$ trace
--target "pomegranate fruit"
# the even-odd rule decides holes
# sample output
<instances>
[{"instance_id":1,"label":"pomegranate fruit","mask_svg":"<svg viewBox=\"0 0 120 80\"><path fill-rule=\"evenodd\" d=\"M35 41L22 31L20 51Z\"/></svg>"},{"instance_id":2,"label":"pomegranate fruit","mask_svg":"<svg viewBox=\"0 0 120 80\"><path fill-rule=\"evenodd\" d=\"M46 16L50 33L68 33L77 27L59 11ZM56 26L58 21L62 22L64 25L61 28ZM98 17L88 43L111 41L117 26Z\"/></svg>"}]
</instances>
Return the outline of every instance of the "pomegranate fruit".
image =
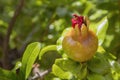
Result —
<instances>
[{"instance_id":1,"label":"pomegranate fruit","mask_svg":"<svg viewBox=\"0 0 120 80\"><path fill-rule=\"evenodd\" d=\"M69 31L67 33L64 38L62 42L62 47L65 52L68 56L70 58L76 61L80 62L84 62L92 58L96 51L97 51L98 45L98 39L94 32L90 30L89 29L89 22L87 18L82 16L79 16L75 14L71 21L72 21L72 26L73 28Z\"/></svg>"}]
</instances>

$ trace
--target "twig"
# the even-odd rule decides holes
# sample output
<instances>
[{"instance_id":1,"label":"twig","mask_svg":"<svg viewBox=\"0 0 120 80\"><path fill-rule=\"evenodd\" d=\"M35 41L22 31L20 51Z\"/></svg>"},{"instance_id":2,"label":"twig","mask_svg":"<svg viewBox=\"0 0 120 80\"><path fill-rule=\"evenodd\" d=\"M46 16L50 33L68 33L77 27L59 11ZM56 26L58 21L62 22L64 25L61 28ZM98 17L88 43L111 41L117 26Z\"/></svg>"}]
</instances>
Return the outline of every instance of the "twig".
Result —
<instances>
[{"instance_id":1,"label":"twig","mask_svg":"<svg viewBox=\"0 0 120 80\"><path fill-rule=\"evenodd\" d=\"M44 72L36 72L36 74L29 80L33 80L38 78L42 79L44 76L50 72L51 72L51 69L47 69L49 70L45 70Z\"/></svg>"},{"instance_id":2,"label":"twig","mask_svg":"<svg viewBox=\"0 0 120 80\"><path fill-rule=\"evenodd\" d=\"M9 62L8 57L9 53L8 55L9 48L9 44L10 36L12 32L12 30L16 21L17 18L19 14L22 9L24 2L24 0L20 0L20 3L17 7L11 20L8 26L8 27L5 38L4 37L3 50L4 55L3 53L2 63L4 68L8 69L9 67Z\"/></svg>"},{"instance_id":3,"label":"twig","mask_svg":"<svg viewBox=\"0 0 120 80\"><path fill-rule=\"evenodd\" d=\"M40 74L41 77L49 73L50 71L51 73L51 68L47 70L46 70Z\"/></svg>"},{"instance_id":4,"label":"twig","mask_svg":"<svg viewBox=\"0 0 120 80\"><path fill-rule=\"evenodd\" d=\"M30 80L34 80L38 78L40 78L40 80L42 80L45 75L51 72L51 68L42 72L40 72L39 68L39 64L34 64L33 71L34 76L29 79Z\"/></svg>"}]
</instances>

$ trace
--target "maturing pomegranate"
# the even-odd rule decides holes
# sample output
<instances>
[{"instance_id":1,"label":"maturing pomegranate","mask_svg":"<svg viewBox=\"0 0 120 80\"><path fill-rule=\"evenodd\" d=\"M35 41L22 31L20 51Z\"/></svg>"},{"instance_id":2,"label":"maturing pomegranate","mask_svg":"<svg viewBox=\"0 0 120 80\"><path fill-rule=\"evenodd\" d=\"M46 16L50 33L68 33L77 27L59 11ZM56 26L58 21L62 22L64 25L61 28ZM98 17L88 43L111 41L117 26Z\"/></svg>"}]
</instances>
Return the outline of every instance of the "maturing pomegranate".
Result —
<instances>
[{"instance_id":1,"label":"maturing pomegranate","mask_svg":"<svg viewBox=\"0 0 120 80\"><path fill-rule=\"evenodd\" d=\"M98 45L98 39L96 35L90 30L89 31L88 25L89 27L89 22L87 18L82 16L74 15L74 18L72 18L72 26L73 28L69 31L68 32L65 36L63 40L62 45L63 49L68 56L70 58L76 61L80 62L84 62L92 58L96 51L97 51Z\"/></svg>"}]
</instances>

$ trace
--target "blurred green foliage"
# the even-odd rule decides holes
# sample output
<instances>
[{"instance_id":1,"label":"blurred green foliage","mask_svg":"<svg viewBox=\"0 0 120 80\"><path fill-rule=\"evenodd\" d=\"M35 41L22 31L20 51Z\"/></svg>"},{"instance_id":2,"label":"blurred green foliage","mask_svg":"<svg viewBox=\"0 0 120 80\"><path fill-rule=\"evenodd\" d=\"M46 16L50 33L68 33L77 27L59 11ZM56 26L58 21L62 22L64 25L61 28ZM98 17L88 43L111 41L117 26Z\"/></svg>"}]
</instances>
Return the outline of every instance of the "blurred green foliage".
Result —
<instances>
[{"instance_id":1,"label":"blurred green foliage","mask_svg":"<svg viewBox=\"0 0 120 80\"><path fill-rule=\"evenodd\" d=\"M16 48L19 50L21 50L25 44L29 44L28 43L37 41L41 42L42 46L43 47L50 44L56 44L56 40L61 36L62 31L66 28L71 26L71 19L73 14L77 14L87 16L90 20L90 28L94 30L94 24L98 23L100 20L106 16L107 16L108 20L109 23L107 32L105 38L105 39L102 45L105 48L106 52L110 52L112 54L116 56L116 61L118 61L120 63L120 0L25 0L25 3L23 8L22 11L17 19L11 34L10 39L9 45L10 49L12 49ZM3 47L2 48L3 40L4 36L6 35L6 31L8 27L9 23L20 0L15 1L13 0L0 0L0 55L2 55L2 51ZM52 65L50 64L54 62L55 57L61 57L58 55L53 56L54 53L57 53L55 52L48 52L51 53L51 54L43 56L45 58L43 59L42 59L40 63L42 64L44 64L40 67L47 68ZM99 75L93 75L98 78L98 77L102 78L104 78ZM93 80L91 77L92 73L88 78L89 80ZM116 66L112 66L115 67L120 64L114 63ZM113 72L114 74L114 71L118 71L117 70L113 70ZM105 76L108 76L108 78L110 74L109 74ZM54 79L56 80L58 78Z\"/></svg>"},{"instance_id":2,"label":"blurred green foliage","mask_svg":"<svg viewBox=\"0 0 120 80\"><path fill-rule=\"evenodd\" d=\"M16 48L14 47L21 48L24 43L26 43L34 41L39 41L43 43L44 45L56 43L56 41L60 35L64 28L71 26L71 20L72 14L76 13L82 15L88 16L91 22L91 25L95 25L93 24L96 23L102 18L105 16L107 16L109 21L109 25L106 38L104 44L104 46L107 50L113 52L111 53L117 53L116 56L120 52L118 48L120 47L119 39L120 35L120 28L119 23L120 25L120 13L119 11L120 7L119 5L120 1L118 0L91 0L93 1L87 0L75 0L77 1L71 0L29 0L25 1L24 7L17 20L11 35L10 46L12 48ZM0 8L0 34L3 38L6 33L6 30L10 20L13 15L15 9L19 2L20 1L8 0L1 0L0 3L1 3Z\"/></svg>"}]
</instances>

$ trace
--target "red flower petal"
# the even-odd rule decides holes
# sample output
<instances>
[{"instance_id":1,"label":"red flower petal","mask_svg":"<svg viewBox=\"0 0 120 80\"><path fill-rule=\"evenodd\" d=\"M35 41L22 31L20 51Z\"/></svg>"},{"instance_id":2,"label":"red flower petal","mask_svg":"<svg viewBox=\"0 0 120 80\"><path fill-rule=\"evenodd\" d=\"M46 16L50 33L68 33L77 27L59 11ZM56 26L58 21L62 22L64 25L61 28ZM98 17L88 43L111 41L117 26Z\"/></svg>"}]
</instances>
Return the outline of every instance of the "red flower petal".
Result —
<instances>
[{"instance_id":1,"label":"red flower petal","mask_svg":"<svg viewBox=\"0 0 120 80\"><path fill-rule=\"evenodd\" d=\"M79 29L84 21L83 18L83 16L79 16L75 14L74 15L73 14L74 18L72 18L71 22L72 20L72 26L74 29L77 24L78 24Z\"/></svg>"}]
</instances>

